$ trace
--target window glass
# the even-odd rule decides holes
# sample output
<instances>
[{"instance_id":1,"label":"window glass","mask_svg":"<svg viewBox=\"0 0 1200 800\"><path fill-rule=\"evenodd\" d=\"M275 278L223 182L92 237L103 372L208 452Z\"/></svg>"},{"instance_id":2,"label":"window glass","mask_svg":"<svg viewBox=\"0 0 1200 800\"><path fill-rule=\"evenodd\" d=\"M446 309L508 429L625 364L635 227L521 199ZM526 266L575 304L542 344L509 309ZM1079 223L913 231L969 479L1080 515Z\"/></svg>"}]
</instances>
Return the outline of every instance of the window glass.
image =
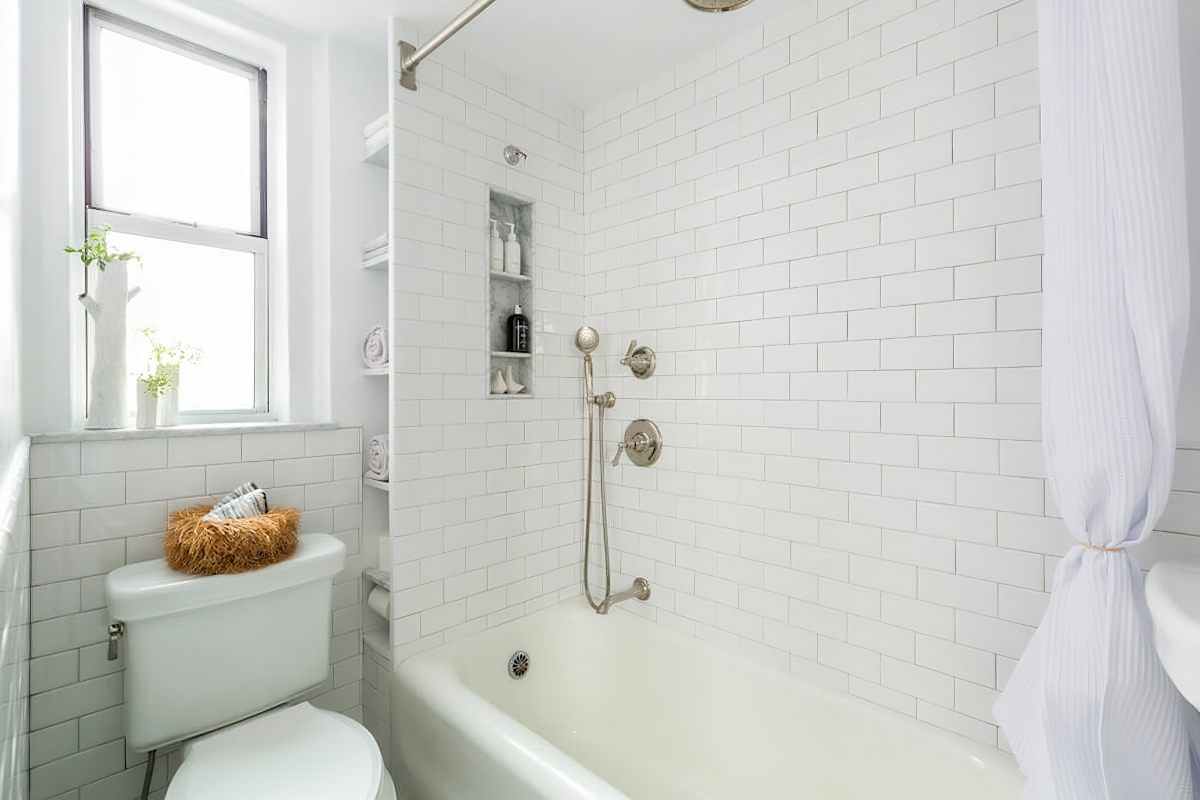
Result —
<instances>
[{"instance_id":1,"label":"window glass","mask_svg":"<svg viewBox=\"0 0 1200 800\"><path fill-rule=\"evenodd\" d=\"M138 389L134 377L155 371L147 365L153 349L142 330L153 329L157 343L200 351L198 360L182 362L179 372L179 421L208 422L263 418L272 412L269 394L268 247L265 219L266 72L259 67L92 7L86 7L87 224L91 231L108 229L109 248L141 255L142 265L130 265L130 286L141 287L127 309L127 359L130 420ZM95 354L91 345L95 321L88 315L88 380ZM161 376L174 374L166 366Z\"/></svg>"},{"instance_id":2,"label":"window glass","mask_svg":"<svg viewBox=\"0 0 1200 800\"><path fill-rule=\"evenodd\" d=\"M94 204L105 209L156 216L188 223L247 232L254 232L257 197L259 137L258 133L257 80L145 42L106 27L100 27L93 132Z\"/></svg>"},{"instance_id":3,"label":"window glass","mask_svg":"<svg viewBox=\"0 0 1200 800\"><path fill-rule=\"evenodd\" d=\"M178 343L200 350L199 362L181 364L179 398L181 411L237 410L254 408L255 342L254 317L255 267L253 254L114 232L109 234L109 243L123 251L135 252L142 257L142 266L130 265L129 287L140 286L141 292L128 304L128 368L136 374L144 371L151 354L149 343L141 331L148 328L156 329L156 337L167 345Z\"/></svg>"}]
</instances>

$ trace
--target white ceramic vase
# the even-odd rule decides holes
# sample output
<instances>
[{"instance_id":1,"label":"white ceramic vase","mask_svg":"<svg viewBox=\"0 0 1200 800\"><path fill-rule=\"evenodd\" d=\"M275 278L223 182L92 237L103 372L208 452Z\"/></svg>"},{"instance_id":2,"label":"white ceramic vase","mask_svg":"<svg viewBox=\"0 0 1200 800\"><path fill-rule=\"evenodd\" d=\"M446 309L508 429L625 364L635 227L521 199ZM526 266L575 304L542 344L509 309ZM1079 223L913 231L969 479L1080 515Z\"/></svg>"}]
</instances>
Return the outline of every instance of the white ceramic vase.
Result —
<instances>
[{"instance_id":1,"label":"white ceramic vase","mask_svg":"<svg viewBox=\"0 0 1200 800\"><path fill-rule=\"evenodd\" d=\"M93 341L95 350L89 386L89 401L86 427L92 429L109 429L126 427L126 333L127 303L140 291L140 287L128 289L128 262L123 260L109 261L103 270L97 269L95 284L90 291L79 298L93 319Z\"/></svg>"},{"instance_id":2,"label":"white ceramic vase","mask_svg":"<svg viewBox=\"0 0 1200 800\"><path fill-rule=\"evenodd\" d=\"M141 430L153 430L157 427L158 404L158 397L151 393L141 390L140 386L137 394L136 427Z\"/></svg>"},{"instance_id":3,"label":"white ceramic vase","mask_svg":"<svg viewBox=\"0 0 1200 800\"><path fill-rule=\"evenodd\" d=\"M167 372L175 389L167 389L163 395L158 399L158 427L172 427L178 424L179 402L178 390L179 384L179 365L164 365L159 368L160 372Z\"/></svg>"},{"instance_id":4,"label":"white ceramic vase","mask_svg":"<svg viewBox=\"0 0 1200 800\"><path fill-rule=\"evenodd\" d=\"M504 375L504 381L506 385L506 394L520 394L525 386L516 382L513 373L513 368L511 365L506 368Z\"/></svg>"}]
</instances>

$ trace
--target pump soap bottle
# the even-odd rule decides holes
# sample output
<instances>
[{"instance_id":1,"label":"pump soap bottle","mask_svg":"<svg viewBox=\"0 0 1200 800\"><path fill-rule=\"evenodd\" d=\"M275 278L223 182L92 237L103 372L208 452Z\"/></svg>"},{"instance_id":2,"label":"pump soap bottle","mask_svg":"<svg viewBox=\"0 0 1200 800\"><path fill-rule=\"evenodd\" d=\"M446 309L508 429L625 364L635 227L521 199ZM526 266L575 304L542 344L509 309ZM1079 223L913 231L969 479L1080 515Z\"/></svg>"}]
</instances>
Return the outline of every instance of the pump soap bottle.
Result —
<instances>
[{"instance_id":1,"label":"pump soap bottle","mask_svg":"<svg viewBox=\"0 0 1200 800\"><path fill-rule=\"evenodd\" d=\"M522 313L521 305L517 304L513 313L508 319L509 352L518 353L529 353L529 321Z\"/></svg>"},{"instance_id":2,"label":"pump soap bottle","mask_svg":"<svg viewBox=\"0 0 1200 800\"><path fill-rule=\"evenodd\" d=\"M491 233L489 241L489 256L490 270L494 272L504 272L504 244L500 237L498 230L498 221L495 219L491 219Z\"/></svg>"},{"instance_id":3,"label":"pump soap bottle","mask_svg":"<svg viewBox=\"0 0 1200 800\"><path fill-rule=\"evenodd\" d=\"M510 227L510 232L507 240L504 244L504 272L515 275L521 275L521 247L515 235L515 223L504 223Z\"/></svg>"}]
</instances>

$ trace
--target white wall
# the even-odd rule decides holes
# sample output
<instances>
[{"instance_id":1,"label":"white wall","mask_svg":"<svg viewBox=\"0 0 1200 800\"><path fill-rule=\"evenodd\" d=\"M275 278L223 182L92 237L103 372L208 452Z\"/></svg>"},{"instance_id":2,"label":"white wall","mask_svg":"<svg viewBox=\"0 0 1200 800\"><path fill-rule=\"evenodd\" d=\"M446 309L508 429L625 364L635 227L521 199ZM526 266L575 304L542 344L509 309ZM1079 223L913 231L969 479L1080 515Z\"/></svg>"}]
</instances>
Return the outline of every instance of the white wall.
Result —
<instances>
[{"instance_id":1,"label":"white wall","mask_svg":"<svg viewBox=\"0 0 1200 800\"><path fill-rule=\"evenodd\" d=\"M322 152L324 161L317 173L327 175L328 187L321 192L328 197L328 277L320 291L330 306L329 377L334 420L362 426L366 437L388 431L388 380L364 375L361 351L362 338L371 325L388 323L388 278L386 271L361 269L362 244L388 231L388 170L361 162L363 145L362 128L387 111L388 86L386 30L379 30L379 48L370 51L327 39L322 45L324 63L321 71L327 76L328 89L324 115L330 145ZM364 545L371 560L375 558L375 538L387 534L387 504L383 493L371 492L364 496L364 529L369 533Z\"/></svg>"},{"instance_id":2,"label":"white wall","mask_svg":"<svg viewBox=\"0 0 1200 800\"><path fill-rule=\"evenodd\" d=\"M1039 403L1041 248L1036 0L815 0L615 97L585 115L587 180L587 318L604 336L598 387L616 391L615 420L649 417L662 424L668 449L656 469L616 469L610 494L621 583L643 574L655 585L649 616L770 664L990 744L1000 743L990 709L1046 606L1053 568L1068 543L1043 481ZM1181 451L1177 493L1161 528L1196 533L1194 452ZM657 376L641 383L615 364L631 337L660 351ZM1146 565L1166 554L1196 552L1195 538L1160 534L1138 553Z\"/></svg>"},{"instance_id":3,"label":"white wall","mask_svg":"<svg viewBox=\"0 0 1200 800\"><path fill-rule=\"evenodd\" d=\"M394 419L392 431L393 656L396 663L417 651L519 616L579 591L582 477L581 363L570 342L582 321L583 255L581 115L447 45L419 67L420 90L412 93L393 84L394 270ZM534 331L535 398L488 397L484 356L488 184L536 200L535 308L528 311ZM511 142L530 154L523 168L512 169L502 162L502 148ZM392 40L421 41L420 32L396 28Z\"/></svg>"},{"instance_id":4,"label":"white wall","mask_svg":"<svg viewBox=\"0 0 1200 800\"><path fill-rule=\"evenodd\" d=\"M328 193L318 192L317 161L329 140L317 108L324 82L318 42L221 0L111 0L104 8L156 28L269 68L269 131L274 159L269 165L272 251L271 340L288 344L273 352L272 379L278 413L290 421L329 421L332 417L329 372L329 342L328 253ZM26 431L55 432L81 427L83 421L85 354L80 343L85 316L76 298L83 286L78 261L64 253L62 248L83 238L82 153L82 0L25 0L21 25L21 41L35 45L23 48L22 165L26 178L21 204L25 221L22 346Z\"/></svg>"},{"instance_id":5,"label":"white wall","mask_svg":"<svg viewBox=\"0 0 1200 800\"><path fill-rule=\"evenodd\" d=\"M29 642L28 620L30 599L27 457L28 441L21 436L19 353L20 331L20 218L18 205L19 79L20 71L19 12L17 0L0 0L0 796L20 800L27 797L28 740Z\"/></svg>"},{"instance_id":6,"label":"white wall","mask_svg":"<svg viewBox=\"0 0 1200 800\"><path fill-rule=\"evenodd\" d=\"M43 800L78 790L80 799L131 800L140 791L146 756L126 750L121 723L123 660L107 661L105 575L122 565L160 557L166 517L174 509L211 501L248 479L265 488L272 505L302 508L301 532L330 532L347 544L346 568L335 579L331 671L326 683L311 694L316 705L360 717L361 641L361 429L332 428L216 435L169 431L41 437L33 446L31 458L32 593L30 798ZM159 763L154 786L160 791L179 764L179 750L173 747Z\"/></svg>"}]
</instances>

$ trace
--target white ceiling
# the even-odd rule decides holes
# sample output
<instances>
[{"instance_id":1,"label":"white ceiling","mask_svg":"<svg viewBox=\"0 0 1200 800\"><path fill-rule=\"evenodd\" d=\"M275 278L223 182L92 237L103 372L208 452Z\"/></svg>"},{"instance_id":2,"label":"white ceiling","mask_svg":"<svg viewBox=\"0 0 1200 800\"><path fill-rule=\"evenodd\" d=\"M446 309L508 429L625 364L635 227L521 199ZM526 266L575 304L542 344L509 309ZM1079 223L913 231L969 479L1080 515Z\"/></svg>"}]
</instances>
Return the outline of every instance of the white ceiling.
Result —
<instances>
[{"instance_id":1,"label":"white ceiling","mask_svg":"<svg viewBox=\"0 0 1200 800\"><path fill-rule=\"evenodd\" d=\"M757 0L743 9L723 14L701 13L679 0L499 0L452 40L454 45L465 49L505 74L546 91L551 96L585 109L749 28L807 0ZM433 34L468 5L471 0L235 0L245 6L300 30L377 47L386 46L387 19L392 13L416 25L424 38Z\"/></svg>"}]
</instances>

